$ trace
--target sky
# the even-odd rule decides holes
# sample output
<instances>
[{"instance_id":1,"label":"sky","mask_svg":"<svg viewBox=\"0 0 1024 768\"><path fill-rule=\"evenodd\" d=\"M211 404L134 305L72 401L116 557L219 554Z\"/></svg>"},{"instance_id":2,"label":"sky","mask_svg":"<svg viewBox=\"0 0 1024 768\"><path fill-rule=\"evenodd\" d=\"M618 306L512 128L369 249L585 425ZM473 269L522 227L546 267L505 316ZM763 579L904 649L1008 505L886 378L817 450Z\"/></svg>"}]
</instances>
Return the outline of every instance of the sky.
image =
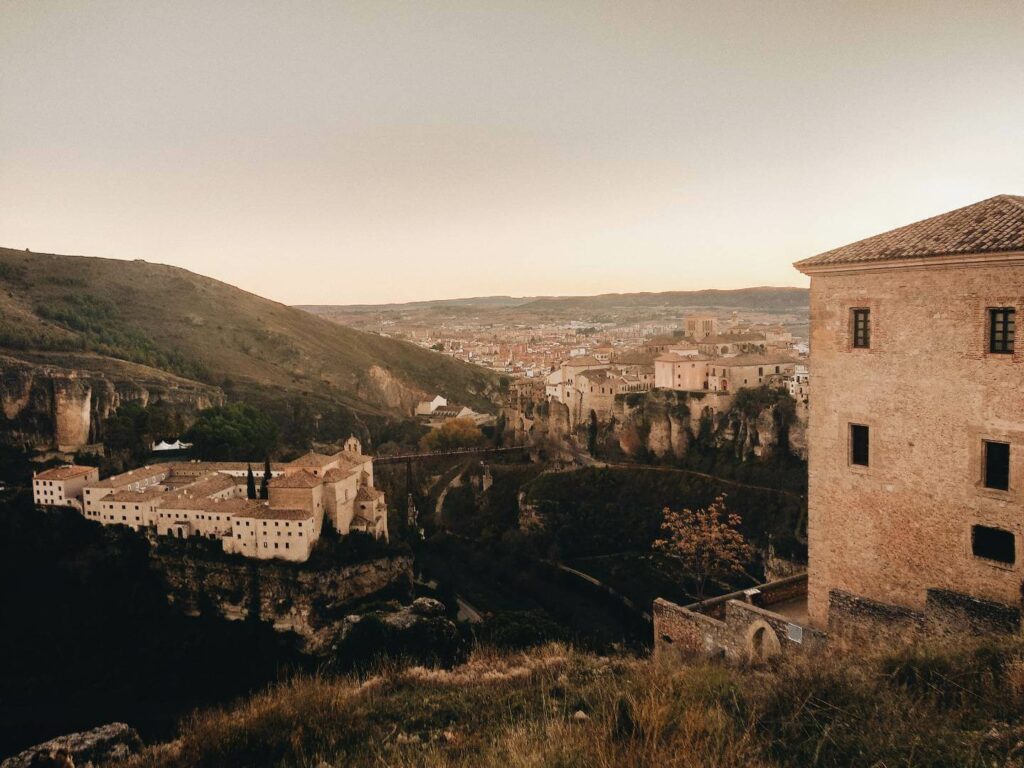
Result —
<instances>
[{"instance_id":1,"label":"sky","mask_svg":"<svg viewBox=\"0 0 1024 768\"><path fill-rule=\"evenodd\" d=\"M556 295L807 284L792 261L1000 193L1024 194L1024 2L881 2L665 1L416 2L0 0L0 246L175 264L286 303L369 303L489 295Z\"/></svg>"}]
</instances>

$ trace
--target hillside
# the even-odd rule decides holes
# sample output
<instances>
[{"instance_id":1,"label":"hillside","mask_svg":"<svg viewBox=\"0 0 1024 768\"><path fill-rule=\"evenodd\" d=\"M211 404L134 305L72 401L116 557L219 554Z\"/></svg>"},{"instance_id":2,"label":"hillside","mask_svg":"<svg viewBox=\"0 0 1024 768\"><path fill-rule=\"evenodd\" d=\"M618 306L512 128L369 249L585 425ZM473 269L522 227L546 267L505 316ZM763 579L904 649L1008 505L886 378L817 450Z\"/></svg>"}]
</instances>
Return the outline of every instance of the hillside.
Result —
<instances>
[{"instance_id":1,"label":"hillside","mask_svg":"<svg viewBox=\"0 0 1024 768\"><path fill-rule=\"evenodd\" d=\"M310 402L345 406L355 412L383 416L407 416L419 397L440 392L455 401L490 410L497 379L489 372L396 340L350 329L180 268L147 262L46 254L0 248L0 352L23 359L48 353L85 352L132 362L223 388L230 397L259 401L297 394Z\"/></svg>"},{"instance_id":2,"label":"hillside","mask_svg":"<svg viewBox=\"0 0 1024 768\"><path fill-rule=\"evenodd\" d=\"M515 768L551 766L610 768L683 767L732 768L930 766L1019 766L1023 744L1019 639L953 648L923 647L862 658L839 656L787 658L769 667L739 667L707 662L684 668L628 657L596 657L554 644L515 654L479 648L466 664L448 671L392 666L370 678L296 678L222 711L203 712L185 723L178 741L152 747L120 766L174 768L189 766L461 766Z\"/></svg>"}]
</instances>

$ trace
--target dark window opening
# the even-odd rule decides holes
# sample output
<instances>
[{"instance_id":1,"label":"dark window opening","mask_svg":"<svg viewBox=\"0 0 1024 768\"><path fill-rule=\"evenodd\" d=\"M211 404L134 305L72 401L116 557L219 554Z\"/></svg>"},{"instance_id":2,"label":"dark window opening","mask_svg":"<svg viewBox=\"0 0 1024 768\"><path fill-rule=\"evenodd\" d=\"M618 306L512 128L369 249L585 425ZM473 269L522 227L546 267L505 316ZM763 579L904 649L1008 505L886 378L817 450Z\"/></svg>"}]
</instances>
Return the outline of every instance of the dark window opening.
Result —
<instances>
[{"instance_id":1,"label":"dark window opening","mask_svg":"<svg viewBox=\"0 0 1024 768\"><path fill-rule=\"evenodd\" d=\"M1009 470L1010 448L1008 443L984 441L985 465L984 487L1000 490L1009 490Z\"/></svg>"},{"instance_id":2,"label":"dark window opening","mask_svg":"<svg viewBox=\"0 0 1024 768\"><path fill-rule=\"evenodd\" d=\"M1014 350L1015 322L1015 308L989 308L989 352L996 354L1012 354Z\"/></svg>"},{"instance_id":3,"label":"dark window opening","mask_svg":"<svg viewBox=\"0 0 1024 768\"><path fill-rule=\"evenodd\" d=\"M850 424L851 451L851 463L856 465L869 466L869 428L864 425Z\"/></svg>"},{"instance_id":4,"label":"dark window opening","mask_svg":"<svg viewBox=\"0 0 1024 768\"><path fill-rule=\"evenodd\" d=\"M856 348L870 348L870 343L871 330L870 323L870 309L852 309L853 335L853 346Z\"/></svg>"},{"instance_id":5,"label":"dark window opening","mask_svg":"<svg viewBox=\"0 0 1024 768\"><path fill-rule=\"evenodd\" d=\"M972 529L972 551L975 556L1007 564L1013 564L1015 560L1015 537L1011 532L997 528L979 525L974 525Z\"/></svg>"}]
</instances>

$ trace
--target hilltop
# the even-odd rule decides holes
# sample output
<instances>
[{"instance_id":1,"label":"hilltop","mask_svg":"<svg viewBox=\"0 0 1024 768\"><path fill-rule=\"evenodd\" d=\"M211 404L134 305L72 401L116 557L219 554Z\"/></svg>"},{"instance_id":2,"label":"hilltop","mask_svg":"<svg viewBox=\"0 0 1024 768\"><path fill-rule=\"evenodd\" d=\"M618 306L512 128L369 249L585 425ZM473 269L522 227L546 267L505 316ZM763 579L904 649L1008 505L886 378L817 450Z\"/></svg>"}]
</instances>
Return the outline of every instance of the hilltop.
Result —
<instances>
[{"instance_id":1,"label":"hilltop","mask_svg":"<svg viewBox=\"0 0 1024 768\"><path fill-rule=\"evenodd\" d=\"M440 392L452 400L490 411L498 380L489 372L397 340L351 329L180 268L154 263L68 255L43 254L0 248L0 352L22 360L60 362L68 352L91 353L94 368L104 360L129 362L223 389L231 398L262 402L295 394L316 407L341 405L355 413L388 417L408 416L417 398Z\"/></svg>"}]
</instances>

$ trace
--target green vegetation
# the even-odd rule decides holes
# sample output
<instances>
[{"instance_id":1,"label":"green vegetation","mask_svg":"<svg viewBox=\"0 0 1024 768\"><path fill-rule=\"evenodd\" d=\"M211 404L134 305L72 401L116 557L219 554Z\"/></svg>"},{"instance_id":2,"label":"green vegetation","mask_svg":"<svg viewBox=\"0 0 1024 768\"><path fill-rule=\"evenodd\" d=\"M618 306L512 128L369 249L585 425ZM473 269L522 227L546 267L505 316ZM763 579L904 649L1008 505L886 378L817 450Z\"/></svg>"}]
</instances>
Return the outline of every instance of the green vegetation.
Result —
<instances>
[{"instance_id":1,"label":"green vegetation","mask_svg":"<svg viewBox=\"0 0 1024 768\"><path fill-rule=\"evenodd\" d=\"M302 422L304 430L321 415L319 439L336 439L333 411L345 407L350 428L354 413L375 418L398 415L403 409L394 393L404 393L406 400L427 392L441 392L478 410L494 410L490 395L498 390L498 378L487 371L394 339L357 331L181 269L147 262L39 254L0 248L0 274L5 290L0 296L0 347L15 351L84 352L135 362L224 387L232 398L262 406L263 401L287 401L291 395L307 403L311 414Z\"/></svg>"},{"instance_id":2,"label":"green vegetation","mask_svg":"<svg viewBox=\"0 0 1024 768\"><path fill-rule=\"evenodd\" d=\"M271 455L278 447L279 435L276 425L262 412L246 404L236 403L201 411L193 425L185 432L184 441L192 443L191 455L202 460L236 460L253 461Z\"/></svg>"},{"instance_id":3,"label":"green vegetation","mask_svg":"<svg viewBox=\"0 0 1024 768\"><path fill-rule=\"evenodd\" d=\"M420 441L420 447L427 451L446 451L474 447L482 445L486 442L485 436L472 420L468 418L459 418L445 422L442 426L427 433Z\"/></svg>"},{"instance_id":4,"label":"green vegetation","mask_svg":"<svg viewBox=\"0 0 1024 768\"><path fill-rule=\"evenodd\" d=\"M446 672L391 664L372 677L296 678L227 709L200 713L186 722L173 748L153 747L123 767L183 768L187 766L338 766L554 768L594 766L601 768L879 768L889 766L984 768L1019 765L1022 754L1024 642L1018 638L970 643L959 647L926 646L867 657L842 656L794 657L757 669L706 662L680 668L627 657L595 657L561 645L550 645L521 654L478 649L466 664Z\"/></svg>"},{"instance_id":5,"label":"green vegetation","mask_svg":"<svg viewBox=\"0 0 1024 768\"><path fill-rule=\"evenodd\" d=\"M566 472L543 474L528 486L528 502L534 504L545 523L545 530L538 535L537 542L549 547L552 554L565 558L591 556L623 551L646 552L657 537L664 508L707 508L724 491L729 510L741 516L743 535L754 543L766 545L768 536L781 551L797 554L796 530L802 518L802 499L784 493L732 485L683 472L645 467L617 468L589 468Z\"/></svg>"}]
</instances>

